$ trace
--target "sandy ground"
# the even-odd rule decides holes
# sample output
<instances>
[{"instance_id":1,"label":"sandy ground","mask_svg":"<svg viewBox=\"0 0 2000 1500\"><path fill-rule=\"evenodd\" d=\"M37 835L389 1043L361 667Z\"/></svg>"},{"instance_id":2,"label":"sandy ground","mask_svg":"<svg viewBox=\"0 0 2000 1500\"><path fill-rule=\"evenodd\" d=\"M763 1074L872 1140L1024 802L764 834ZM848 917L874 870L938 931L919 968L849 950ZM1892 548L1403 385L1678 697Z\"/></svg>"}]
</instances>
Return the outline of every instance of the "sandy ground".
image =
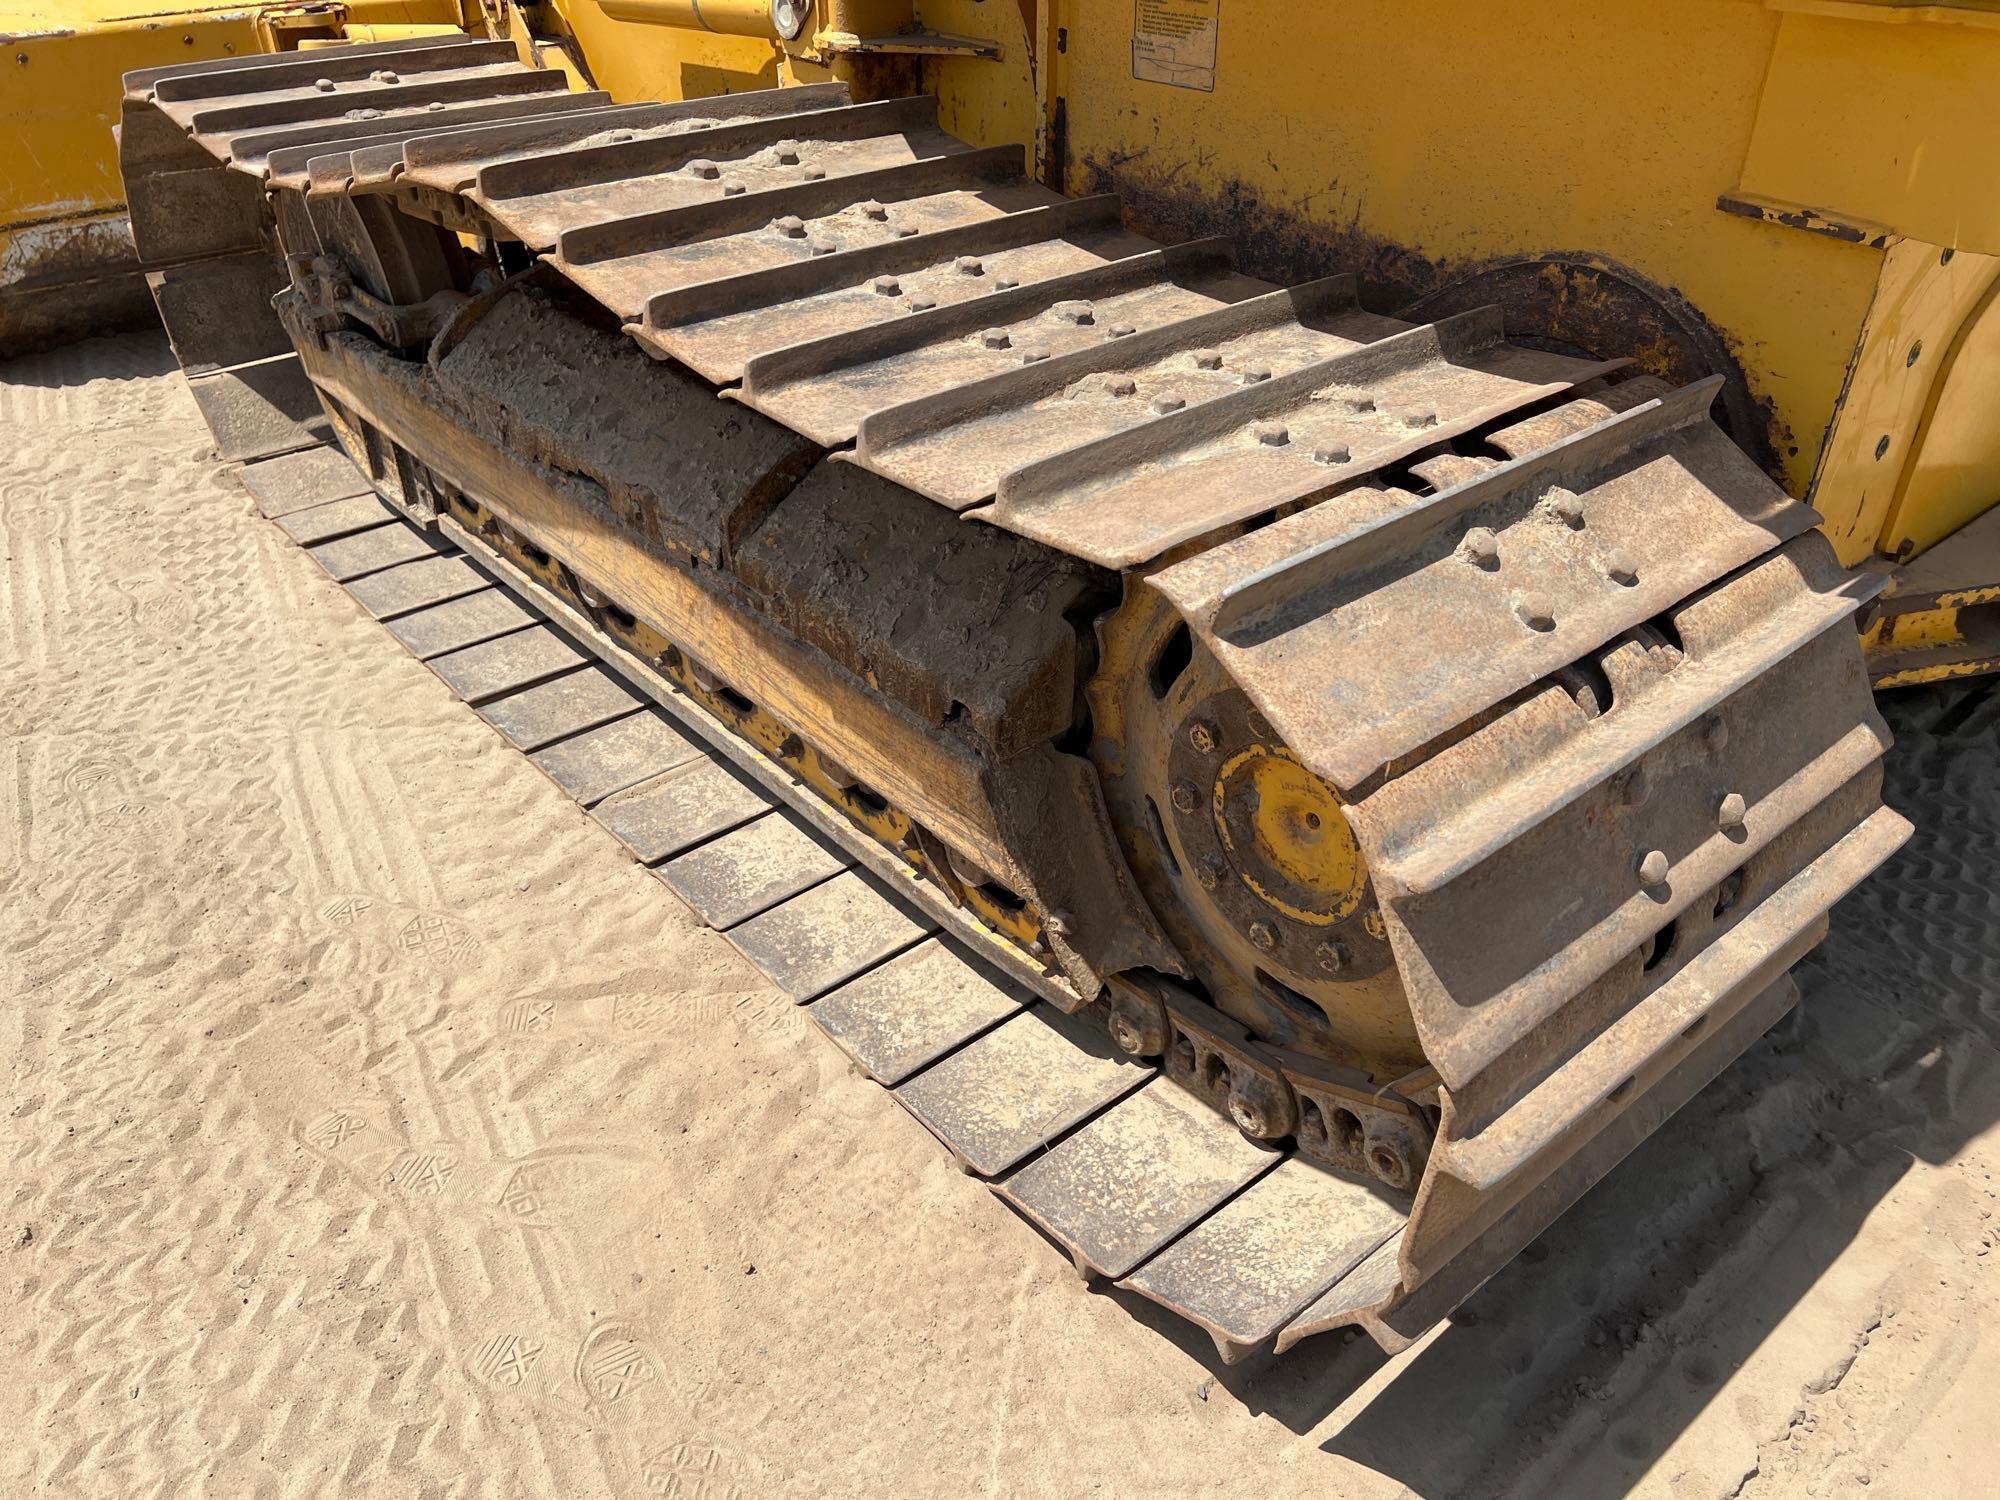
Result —
<instances>
[{"instance_id":1,"label":"sandy ground","mask_svg":"<svg viewBox=\"0 0 2000 1500\"><path fill-rule=\"evenodd\" d=\"M1236 1371L1150 1303L1084 1290L1036 1233L950 1167L921 1130L545 780L317 572L216 465L162 340L138 337L0 367L0 1057L8 1084L0 1156L0 1483L49 1496L1004 1494L1650 1495L1967 1495L2000 1493L1993 1417L2000 1388L1994 1165L2000 1154L2000 941L1989 883L2000 838L2000 699L1947 738L1928 731L1946 697L1900 699L1893 797L1927 826L1913 850L1841 910L1842 937L1806 970L1807 1003L1435 1335L1396 1361L1336 1338Z\"/></svg>"}]
</instances>

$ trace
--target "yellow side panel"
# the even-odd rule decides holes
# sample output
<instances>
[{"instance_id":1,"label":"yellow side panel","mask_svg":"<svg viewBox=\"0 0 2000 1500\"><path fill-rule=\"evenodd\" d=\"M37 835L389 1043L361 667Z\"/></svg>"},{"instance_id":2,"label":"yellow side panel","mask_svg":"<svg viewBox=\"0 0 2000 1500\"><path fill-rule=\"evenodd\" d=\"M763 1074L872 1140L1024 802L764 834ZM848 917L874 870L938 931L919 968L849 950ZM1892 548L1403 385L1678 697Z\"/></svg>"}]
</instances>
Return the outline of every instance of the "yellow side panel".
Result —
<instances>
[{"instance_id":1,"label":"yellow side panel","mask_svg":"<svg viewBox=\"0 0 2000 1500\"><path fill-rule=\"evenodd\" d=\"M1963 250L2000 254L2000 192L1995 191L1995 163L2000 156L2000 13L1945 6L1910 8L1813 0L1773 0L1773 9L1785 10L1742 180L1742 190L1884 225L1907 237Z\"/></svg>"},{"instance_id":2,"label":"yellow side panel","mask_svg":"<svg viewBox=\"0 0 2000 1500\"><path fill-rule=\"evenodd\" d=\"M1459 0L1346 0L1338 6L1302 6L1283 0L1232 0L1220 6L1211 89L1134 79L1134 4L1054 0L1067 35L1054 77L1064 108L1072 191L1113 183L1200 201L1202 221L1245 242L1250 254L1300 252L1330 273L1356 248L1378 252L1382 269L1411 254L1445 282L1495 259L1568 251L1607 255L1687 298L1730 338L1757 397L1770 403L1790 489L1805 493L1881 265L1878 252L1719 212L1717 198L1737 187L1780 17L1755 0L1626 0L1614 7L1468 5Z\"/></svg>"},{"instance_id":3,"label":"yellow side panel","mask_svg":"<svg viewBox=\"0 0 2000 1500\"><path fill-rule=\"evenodd\" d=\"M124 197L111 134L119 119L122 74L133 69L258 52L259 47L249 11L219 15L165 14L144 22L101 22L101 29L13 37L0 52L0 161L0 226L14 226L117 209ZM0 32L23 16L0 16ZM69 24L89 25L88 15L78 13Z\"/></svg>"},{"instance_id":4,"label":"yellow side panel","mask_svg":"<svg viewBox=\"0 0 2000 1500\"><path fill-rule=\"evenodd\" d=\"M927 59L924 68L924 86L940 98L940 122L950 133L983 146L1018 143L1032 154L1036 135L1037 105L1027 25L1021 5L1003 0L925 0L922 9L926 24L944 33L994 40L1002 47L1000 59L962 58Z\"/></svg>"},{"instance_id":5,"label":"yellow side panel","mask_svg":"<svg viewBox=\"0 0 2000 1500\"><path fill-rule=\"evenodd\" d=\"M1913 555L1941 540L2000 502L2000 261L1980 256L1986 263L1986 292L1960 329L1955 343L1943 352L1942 368L1895 506L1882 533L1881 550L1895 556Z\"/></svg>"},{"instance_id":6,"label":"yellow side panel","mask_svg":"<svg viewBox=\"0 0 2000 1500\"><path fill-rule=\"evenodd\" d=\"M1883 258L1881 277L1850 373L1847 392L1826 448L1812 498L1840 555L1850 566L1880 551L1895 553L1887 528L1904 489L1914 475L1931 471L1922 493L1938 494L1937 453L1978 451L2000 438L1993 422L1955 401L1940 420L1927 421L1963 326L1989 298L2000 271L2000 259L1948 251L1913 239L1893 241ZM2000 485L1988 488L1987 501L2000 497Z\"/></svg>"}]
</instances>

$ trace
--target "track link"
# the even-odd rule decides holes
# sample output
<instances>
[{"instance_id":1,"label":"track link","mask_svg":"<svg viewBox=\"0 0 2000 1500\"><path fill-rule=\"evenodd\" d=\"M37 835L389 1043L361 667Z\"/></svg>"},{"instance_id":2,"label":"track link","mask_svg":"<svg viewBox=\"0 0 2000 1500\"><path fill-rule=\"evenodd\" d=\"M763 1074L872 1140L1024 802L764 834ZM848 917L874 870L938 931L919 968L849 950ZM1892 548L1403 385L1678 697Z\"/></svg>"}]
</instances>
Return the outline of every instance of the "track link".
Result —
<instances>
[{"instance_id":1,"label":"track link","mask_svg":"<svg viewBox=\"0 0 2000 1500\"><path fill-rule=\"evenodd\" d=\"M1850 620L1865 595L1791 502L1708 421L1715 381L1669 392L1611 365L1511 345L1492 309L1415 327L1362 309L1351 277L1282 290L1237 273L1219 242L1162 247L1123 228L1113 199L1068 200L1027 179L1018 148L973 149L940 130L930 99L853 103L838 86L620 107L468 40L129 74L121 148L138 244L175 346L226 456L260 461L338 435L388 501L466 546L738 764L875 866L968 945L949 962L907 942L832 965L852 886L792 895L746 947L973 1169L1077 1259L1198 1321L1228 1357L1354 1323L1396 1349L1462 1300L1793 1003L1785 971L1824 934L1827 909L1908 835L1878 795L1888 733L1872 708ZM935 517L975 520L979 562L936 588L914 645L867 592L815 586L848 534L920 559L959 554ZM1323 889L1277 865L1216 881L1281 785L1352 824L1353 889ZM776 600L736 659L796 661L749 708L716 666L726 614L647 593L661 561ZM563 393L645 387L592 318L675 371L654 421ZM676 392L716 389L769 423L713 437ZM628 842L689 801L648 779L626 808ZM785 684L812 672L854 697L825 725ZM951 753L917 768L879 750L905 731ZM1090 758L1060 749L1088 674ZM1047 628L1098 602L1095 641ZM539 383L506 366L574 350ZM686 477L712 459L744 476L703 488ZM938 793L938 765L976 789L956 803ZM966 1027L912 1035L940 1004ZM861 798L847 761L875 749Z\"/></svg>"}]
</instances>

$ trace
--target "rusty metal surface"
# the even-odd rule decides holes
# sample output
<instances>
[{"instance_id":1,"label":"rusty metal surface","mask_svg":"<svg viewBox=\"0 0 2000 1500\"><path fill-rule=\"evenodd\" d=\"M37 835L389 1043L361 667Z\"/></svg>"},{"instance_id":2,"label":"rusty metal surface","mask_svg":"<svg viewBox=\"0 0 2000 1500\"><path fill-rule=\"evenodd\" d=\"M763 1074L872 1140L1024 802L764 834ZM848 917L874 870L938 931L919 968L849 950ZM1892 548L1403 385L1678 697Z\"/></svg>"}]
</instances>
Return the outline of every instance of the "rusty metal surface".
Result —
<instances>
[{"instance_id":1,"label":"rusty metal surface","mask_svg":"<svg viewBox=\"0 0 2000 1500\"><path fill-rule=\"evenodd\" d=\"M432 659L427 665L460 697L476 707L487 700L528 687L583 665L584 658L558 633L541 625ZM410 528L401 526L397 531L421 537Z\"/></svg>"},{"instance_id":2,"label":"rusty metal surface","mask_svg":"<svg viewBox=\"0 0 2000 1500\"><path fill-rule=\"evenodd\" d=\"M1164 1249L1121 1283L1206 1328L1228 1363L1274 1338L1289 1321L1396 1235L1407 1221L1408 1207L1377 1187L1361 1184L1293 1156Z\"/></svg>"},{"instance_id":3,"label":"rusty metal surface","mask_svg":"<svg viewBox=\"0 0 2000 1500\"><path fill-rule=\"evenodd\" d=\"M1604 364L1509 345L1483 306L1418 327L1361 311L1345 277L1283 291L1234 272L1214 244L1163 249L1119 227L1110 202L1068 203L1025 177L1017 149L971 150L937 131L930 100L855 105L835 90L622 110L568 100L528 70L443 51L404 70L394 49L366 49L335 77L300 60L206 78L199 67L127 82L128 174L162 206L182 189L242 209L215 162L261 186L275 180L280 238L358 223L357 255L422 249L400 223L522 241L556 271L475 299L422 363L379 358L370 339L287 306L368 449L378 485L435 511L437 475L472 490L548 475L557 513L515 535L474 503L455 515L552 593L667 664L619 589L567 574L585 525L643 539L645 568L699 566L710 627L769 624L750 654L801 649L868 685L843 711L900 733L884 703L924 723L937 770L971 764L997 836L979 846L1025 896L1081 1005L1106 972L1183 969L1137 889L1223 968L1255 983L1159 1010L1164 1079L1043 1005L1000 1019L953 983L927 983L935 926L825 850L781 876L803 830L754 803L686 825L672 773L607 804L626 838L796 1000L815 999L865 1062L933 1132L1079 1258L1204 1323L1227 1356L1354 1321L1394 1347L1465 1296L1790 1003L1781 971L1820 936L1829 903L1897 845L1907 826L1879 806L1880 727L1846 626L1858 602L1793 504L1708 422L1712 382L1669 393ZM1283 745L1342 802L1365 859L1369 903L1297 906L1303 925L1351 922L1301 967L1262 917L1202 894L1180 834L1115 787L1126 757L1170 757L1223 688L1241 696L1244 734ZM1184 663L1155 684L1144 732L1083 758L1062 744L1087 667L1075 620L1119 607L1185 627ZM539 625L432 661L466 697L485 701L575 672L575 649ZM1348 1236L1299 1157L1254 1146L1201 1100L1260 1134L1419 1190ZM581 761L645 713L553 745L586 802L660 768L584 776ZM381 527L315 549L340 574L395 566L407 527ZM967 827L907 831L918 860L960 900ZM1156 635L1140 658L1109 628L1096 638L1142 699L1173 643ZM219 215L203 254L241 248L241 216ZM1128 864L1080 857L1117 822ZM732 408L678 366L736 385ZM925 771L895 783L921 803Z\"/></svg>"},{"instance_id":4,"label":"rusty metal surface","mask_svg":"<svg viewBox=\"0 0 2000 1500\"><path fill-rule=\"evenodd\" d=\"M481 716L519 750L532 751L564 738L628 716L640 709L640 701L612 675L596 667L587 667L479 707Z\"/></svg>"},{"instance_id":5,"label":"rusty metal surface","mask_svg":"<svg viewBox=\"0 0 2000 1500\"><path fill-rule=\"evenodd\" d=\"M1015 1014L1034 997L996 975L959 946L944 939L930 939L821 998L808 1009L809 1017L874 1079L890 1087Z\"/></svg>"},{"instance_id":6,"label":"rusty metal surface","mask_svg":"<svg viewBox=\"0 0 2000 1500\"><path fill-rule=\"evenodd\" d=\"M308 548L309 555L337 582L347 583L384 570L433 558L453 550L435 538L402 526L385 526Z\"/></svg>"},{"instance_id":7,"label":"rusty metal surface","mask_svg":"<svg viewBox=\"0 0 2000 1500\"><path fill-rule=\"evenodd\" d=\"M1154 1078L1156 1071L1123 1055L1089 1019L1065 1015L1048 1005L1036 1005L989 1031L894 1089L896 1098L972 1172L993 1178L1019 1163L1033 1151Z\"/></svg>"},{"instance_id":8,"label":"rusty metal surface","mask_svg":"<svg viewBox=\"0 0 2000 1500\"><path fill-rule=\"evenodd\" d=\"M348 590L360 605L378 620L389 620L401 614L490 588L492 581L459 555L429 556L347 582Z\"/></svg>"},{"instance_id":9,"label":"rusty metal surface","mask_svg":"<svg viewBox=\"0 0 2000 1500\"><path fill-rule=\"evenodd\" d=\"M661 714L644 711L569 738L531 754L535 763L586 808L628 787L697 759L699 749Z\"/></svg>"},{"instance_id":10,"label":"rusty metal surface","mask_svg":"<svg viewBox=\"0 0 2000 1500\"><path fill-rule=\"evenodd\" d=\"M491 640L538 623L538 617L500 590L489 589L401 616L387 623L388 630L414 657L423 660Z\"/></svg>"},{"instance_id":11,"label":"rusty metal surface","mask_svg":"<svg viewBox=\"0 0 2000 1500\"><path fill-rule=\"evenodd\" d=\"M798 1004L810 1001L935 932L936 923L891 896L876 880L851 869L728 931L731 943Z\"/></svg>"},{"instance_id":12,"label":"rusty metal surface","mask_svg":"<svg viewBox=\"0 0 2000 1500\"><path fill-rule=\"evenodd\" d=\"M659 878L707 922L720 930L733 927L851 868L851 862L835 846L800 821L782 812L773 812L657 867Z\"/></svg>"},{"instance_id":13,"label":"rusty metal surface","mask_svg":"<svg viewBox=\"0 0 2000 1500\"><path fill-rule=\"evenodd\" d=\"M395 520L395 514L372 492L291 512L275 519L276 524L293 540L303 545L311 545L362 532Z\"/></svg>"},{"instance_id":14,"label":"rusty metal surface","mask_svg":"<svg viewBox=\"0 0 2000 1500\"><path fill-rule=\"evenodd\" d=\"M245 465L240 471L241 480L266 518L273 518L353 496L373 494L369 481L341 451L331 447L315 447Z\"/></svg>"},{"instance_id":15,"label":"rusty metal surface","mask_svg":"<svg viewBox=\"0 0 2000 1500\"><path fill-rule=\"evenodd\" d=\"M1182 1090L1156 1080L996 1184L996 1191L1069 1249L1081 1269L1115 1279L1205 1219L1218 1206L1284 1160L1282 1154L1253 1144Z\"/></svg>"},{"instance_id":16,"label":"rusty metal surface","mask_svg":"<svg viewBox=\"0 0 2000 1500\"><path fill-rule=\"evenodd\" d=\"M606 800L594 809L594 815L641 863L654 864L764 815L774 804L757 788L724 764L702 757L665 771Z\"/></svg>"}]
</instances>

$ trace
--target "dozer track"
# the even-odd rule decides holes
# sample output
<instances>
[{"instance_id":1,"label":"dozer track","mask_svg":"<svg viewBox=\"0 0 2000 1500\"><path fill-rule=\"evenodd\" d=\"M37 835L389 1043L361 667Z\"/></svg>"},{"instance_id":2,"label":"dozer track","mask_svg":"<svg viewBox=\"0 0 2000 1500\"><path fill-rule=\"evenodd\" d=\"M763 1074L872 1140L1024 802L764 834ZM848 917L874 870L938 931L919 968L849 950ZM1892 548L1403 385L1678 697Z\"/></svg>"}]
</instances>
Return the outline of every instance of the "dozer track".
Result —
<instances>
[{"instance_id":1,"label":"dozer track","mask_svg":"<svg viewBox=\"0 0 2000 1500\"><path fill-rule=\"evenodd\" d=\"M1867 595L1792 501L1709 421L1716 381L1670 390L1623 368L1513 344L1490 308L1419 327L1363 310L1347 276L1284 289L1238 274L1223 242L1161 246L1124 228L1113 198L1066 199L1027 178L1018 148L973 149L940 130L930 98L853 103L840 85L627 107L517 64L511 45L472 40L361 47L128 74L120 147L138 246L177 352L221 448L268 490L315 471L330 433L409 524L353 537L343 577L444 610L419 557L461 546L720 751L622 789L595 729L537 755L644 858L688 871L678 885L974 1171L1077 1259L1202 1324L1227 1358L1349 1324L1398 1349L1471 1293L1795 1002L1787 969L1825 933L1830 906L1900 845L1909 825L1879 802L1886 729L1872 705L1851 617ZM453 682L499 725L593 725L585 690L535 688L576 656L545 628L502 637ZM746 824L778 795L799 822Z\"/></svg>"}]
</instances>

